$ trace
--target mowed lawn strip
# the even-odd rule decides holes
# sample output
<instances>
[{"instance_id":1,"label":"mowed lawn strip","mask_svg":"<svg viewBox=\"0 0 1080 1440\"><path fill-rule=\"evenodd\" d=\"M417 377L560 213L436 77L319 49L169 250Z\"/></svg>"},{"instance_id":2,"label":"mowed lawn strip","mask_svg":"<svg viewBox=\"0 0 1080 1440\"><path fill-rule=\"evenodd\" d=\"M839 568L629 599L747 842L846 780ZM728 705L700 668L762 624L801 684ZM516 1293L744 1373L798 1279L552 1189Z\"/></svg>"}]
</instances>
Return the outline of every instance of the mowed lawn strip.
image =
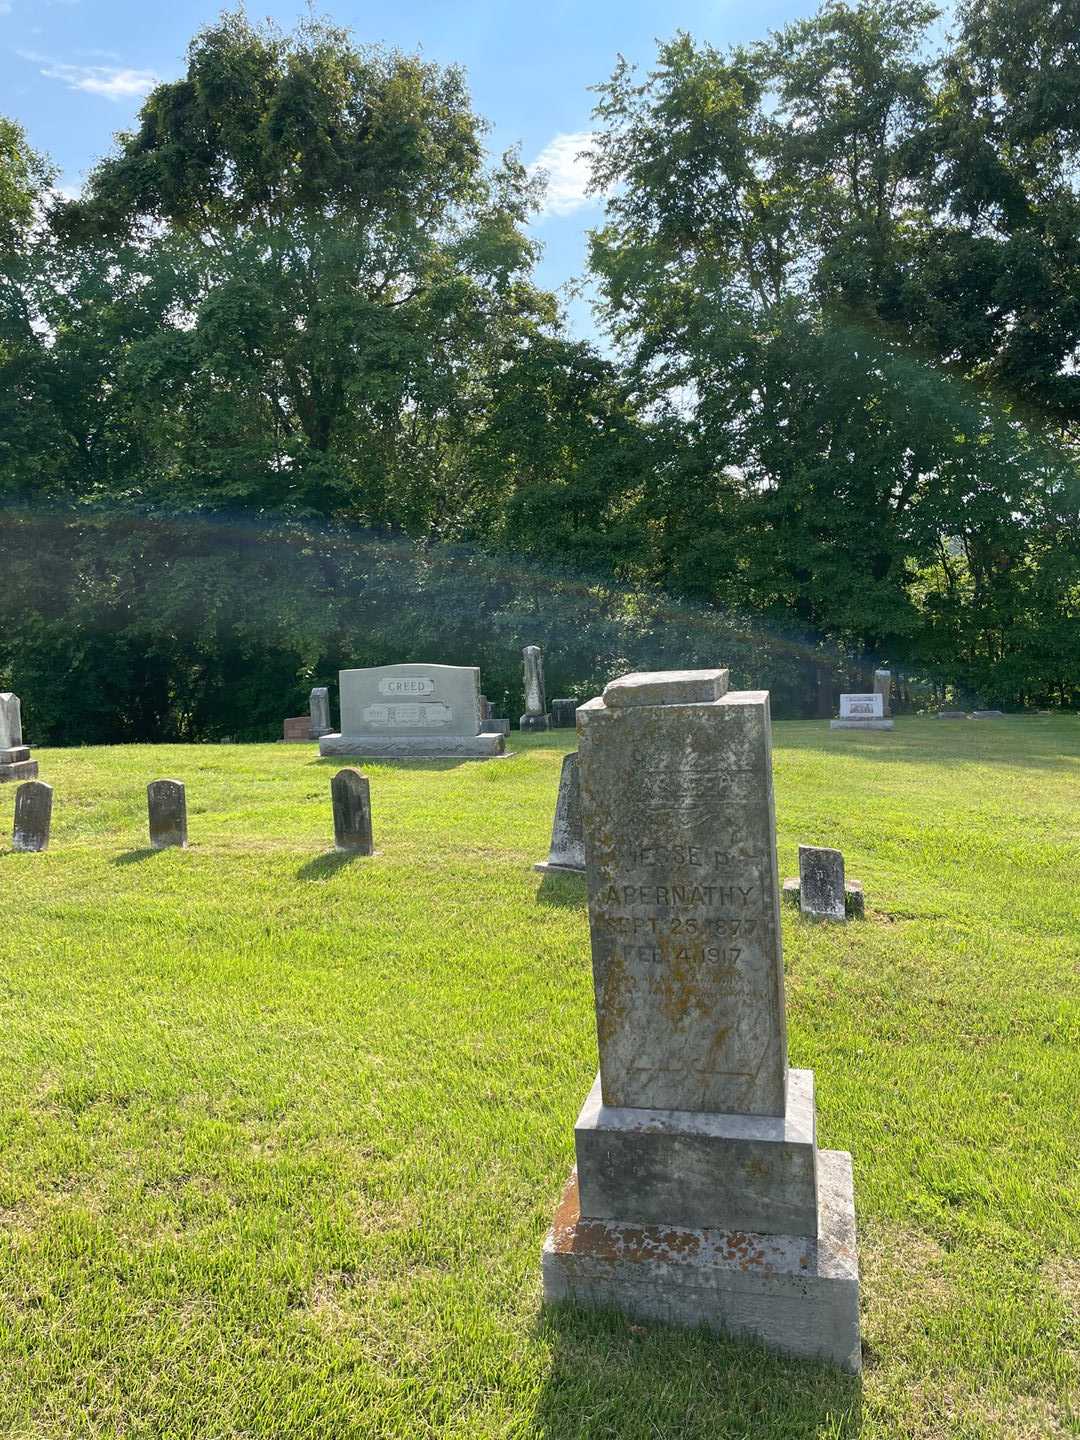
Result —
<instances>
[{"instance_id":1,"label":"mowed lawn strip","mask_svg":"<svg viewBox=\"0 0 1080 1440\"><path fill-rule=\"evenodd\" d=\"M714 1440L718 1437L1037 1437L1076 1434L1080 1112L1080 719L1023 717L979 723L899 719L894 733L830 732L822 722L776 723L773 741L782 876L797 874L797 843L836 845L867 890L867 923L809 928L784 908L790 1061L816 1070L820 1144L854 1152L867 1364L860 1381L711 1336L539 1308L539 1248L573 1158L572 1125L597 1065L583 882L531 871L546 854L562 756L572 734L511 738L512 758L495 762L359 763L371 782L376 858L334 856L328 782L339 766L302 745L34 749L55 792L52 850L36 857L9 852L14 786L0 786L0 1434L15 1437L519 1437ZM191 850L147 851L145 783L166 776L186 783Z\"/></svg>"}]
</instances>

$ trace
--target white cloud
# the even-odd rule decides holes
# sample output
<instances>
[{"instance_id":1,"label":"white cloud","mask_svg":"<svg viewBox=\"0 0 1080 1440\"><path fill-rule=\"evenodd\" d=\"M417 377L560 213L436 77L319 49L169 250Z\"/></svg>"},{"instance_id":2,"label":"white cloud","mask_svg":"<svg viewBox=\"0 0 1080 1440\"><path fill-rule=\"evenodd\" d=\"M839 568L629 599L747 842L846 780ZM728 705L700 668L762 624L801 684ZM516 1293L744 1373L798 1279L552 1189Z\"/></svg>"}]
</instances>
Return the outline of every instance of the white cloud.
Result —
<instances>
[{"instance_id":1,"label":"white cloud","mask_svg":"<svg viewBox=\"0 0 1080 1440\"><path fill-rule=\"evenodd\" d=\"M72 64L53 60L46 56L30 52L19 52L22 58L41 65L40 74L46 78L58 80L72 90L93 94L115 101L143 96L158 83L159 77L152 71L121 66Z\"/></svg>"},{"instance_id":2,"label":"white cloud","mask_svg":"<svg viewBox=\"0 0 1080 1440\"><path fill-rule=\"evenodd\" d=\"M587 192L590 170L587 152L594 137L591 131L557 134L541 151L528 168L529 173L546 172L547 188L541 211L543 215L566 216L596 202Z\"/></svg>"},{"instance_id":3,"label":"white cloud","mask_svg":"<svg viewBox=\"0 0 1080 1440\"><path fill-rule=\"evenodd\" d=\"M12 5L11 0L0 0L0 16L8 15L12 13Z\"/></svg>"}]
</instances>

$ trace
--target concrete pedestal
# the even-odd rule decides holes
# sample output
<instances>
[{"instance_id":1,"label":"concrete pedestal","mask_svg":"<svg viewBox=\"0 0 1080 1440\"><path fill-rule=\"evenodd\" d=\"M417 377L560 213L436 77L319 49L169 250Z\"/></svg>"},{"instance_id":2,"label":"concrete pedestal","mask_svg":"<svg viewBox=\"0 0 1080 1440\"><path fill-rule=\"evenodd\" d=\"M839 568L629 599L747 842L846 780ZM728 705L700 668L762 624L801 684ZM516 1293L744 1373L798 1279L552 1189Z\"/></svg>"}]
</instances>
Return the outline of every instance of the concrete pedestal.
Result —
<instances>
[{"instance_id":1,"label":"concrete pedestal","mask_svg":"<svg viewBox=\"0 0 1080 1440\"><path fill-rule=\"evenodd\" d=\"M471 736L344 735L333 733L319 737L319 749L321 756L353 756L361 758L494 758L505 754L505 742L502 734L479 734Z\"/></svg>"},{"instance_id":2,"label":"concrete pedestal","mask_svg":"<svg viewBox=\"0 0 1080 1440\"><path fill-rule=\"evenodd\" d=\"M711 1329L751 1337L793 1356L824 1360L853 1373L861 1368L858 1273L851 1159L845 1152L817 1151L817 1237L768 1235L742 1230L631 1223L581 1217L576 1170L572 1174L543 1248L542 1269L545 1302L570 1302L585 1308L616 1309L635 1318Z\"/></svg>"},{"instance_id":3,"label":"concrete pedestal","mask_svg":"<svg viewBox=\"0 0 1080 1440\"><path fill-rule=\"evenodd\" d=\"M29 747L22 745L0 749L0 781L23 781L36 778L38 774L38 762L32 759Z\"/></svg>"}]
</instances>

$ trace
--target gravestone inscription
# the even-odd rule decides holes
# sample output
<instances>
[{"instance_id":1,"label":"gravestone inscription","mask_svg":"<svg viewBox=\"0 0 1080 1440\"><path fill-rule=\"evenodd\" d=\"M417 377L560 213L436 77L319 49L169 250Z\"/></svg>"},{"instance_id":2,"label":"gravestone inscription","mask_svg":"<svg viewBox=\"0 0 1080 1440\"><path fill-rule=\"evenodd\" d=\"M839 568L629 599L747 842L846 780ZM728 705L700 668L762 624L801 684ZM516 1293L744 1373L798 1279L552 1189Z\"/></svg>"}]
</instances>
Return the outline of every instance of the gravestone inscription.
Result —
<instances>
[{"instance_id":1,"label":"gravestone inscription","mask_svg":"<svg viewBox=\"0 0 1080 1440\"><path fill-rule=\"evenodd\" d=\"M822 1356L851 1370L859 1367L858 1283L850 1155L816 1150L813 1074L787 1068L768 693L729 691L726 669L624 676L578 711L579 761L600 1072L574 1127L577 1163L543 1250L545 1298L622 1309L631 1315L749 1333L790 1354Z\"/></svg>"},{"instance_id":2,"label":"gravestone inscription","mask_svg":"<svg viewBox=\"0 0 1080 1440\"><path fill-rule=\"evenodd\" d=\"M867 693L845 693L840 696L840 717L830 722L830 729L894 729L893 719L884 717L882 695L876 691Z\"/></svg>"}]
</instances>

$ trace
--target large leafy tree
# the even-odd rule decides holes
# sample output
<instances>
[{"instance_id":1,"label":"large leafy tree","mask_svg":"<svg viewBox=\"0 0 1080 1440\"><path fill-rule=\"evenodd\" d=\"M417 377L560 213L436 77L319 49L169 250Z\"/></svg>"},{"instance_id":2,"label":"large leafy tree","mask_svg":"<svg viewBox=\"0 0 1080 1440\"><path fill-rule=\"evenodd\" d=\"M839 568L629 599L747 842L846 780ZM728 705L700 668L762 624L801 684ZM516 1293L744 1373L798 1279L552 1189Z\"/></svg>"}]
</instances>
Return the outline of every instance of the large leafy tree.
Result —
<instances>
[{"instance_id":1,"label":"large leafy tree","mask_svg":"<svg viewBox=\"0 0 1080 1440\"><path fill-rule=\"evenodd\" d=\"M56 207L54 225L71 278L60 290L69 297L104 279L118 287L110 313L130 329L129 344L101 346L101 390L124 397L122 427L143 437L137 486L142 498L340 515L359 522L422 531L452 513L464 522L476 506L470 460L492 378L557 319L554 301L529 283L534 248L523 227L535 190L513 154L491 169L460 72L354 44L344 32L312 21L287 36L234 14L200 34L191 45L186 75L148 95L136 130L94 171L82 199ZM105 304L69 308L57 329L62 348L94 349Z\"/></svg>"},{"instance_id":2,"label":"large leafy tree","mask_svg":"<svg viewBox=\"0 0 1080 1440\"><path fill-rule=\"evenodd\" d=\"M639 511L655 538L650 579L669 577L683 590L801 623L853 649L905 664L934 664L986 694L1015 696L1027 687L1015 662L1030 641L1032 607L1047 603L1046 558L1060 540L1072 546L1073 566L1056 564L1055 619L1077 613L1072 457L1046 448L1047 436L1001 382L1011 375L1000 346L965 351L961 326L983 327L980 293L955 308L949 340L931 346L932 298L954 230L948 206L963 207L963 184L949 170L962 134L947 117L957 98L957 69L972 68L970 35L942 61L929 56L928 32L937 12L921 0L867 0L855 7L834 3L762 44L724 54L681 35L660 47L656 68L642 80L624 63L600 91L593 180L607 195L607 222L593 237L591 256L608 324L643 403L651 408L667 446L642 487ZM1078 295L1077 281L1062 268L1059 279ZM978 126L977 107L968 103L965 124ZM1043 364L1044 381L1067 356ZM1042 183L1027 177L1034 200Z\"/></svg>"}]
</instances>

